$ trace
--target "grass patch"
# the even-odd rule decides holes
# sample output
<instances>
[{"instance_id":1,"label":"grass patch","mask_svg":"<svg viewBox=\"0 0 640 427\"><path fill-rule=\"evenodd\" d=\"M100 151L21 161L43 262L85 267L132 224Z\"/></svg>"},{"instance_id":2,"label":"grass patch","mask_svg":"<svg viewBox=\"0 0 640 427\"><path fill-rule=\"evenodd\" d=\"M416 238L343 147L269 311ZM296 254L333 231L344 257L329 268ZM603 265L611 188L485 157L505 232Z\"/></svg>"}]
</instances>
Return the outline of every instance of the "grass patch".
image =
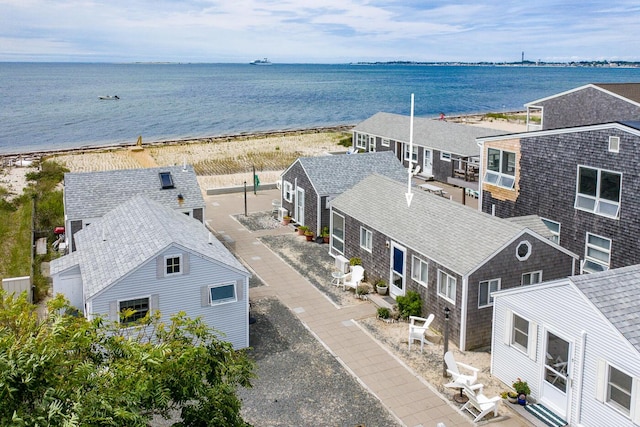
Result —
<instances>
[{"instance_id":1,"label":"grass patch","mask_svg":"<svg viewBox=\"0 0 640 427\"><path fill-rule=\"evenodd\" d=\"M0 223L0 252L4 261L0 265L0 278L27 276L31 274L31 218L33 202L31 198L26 198L23 202L18 204L14 210L3 210L2 215L3 219Z\"/></svg>"}]
</instances>

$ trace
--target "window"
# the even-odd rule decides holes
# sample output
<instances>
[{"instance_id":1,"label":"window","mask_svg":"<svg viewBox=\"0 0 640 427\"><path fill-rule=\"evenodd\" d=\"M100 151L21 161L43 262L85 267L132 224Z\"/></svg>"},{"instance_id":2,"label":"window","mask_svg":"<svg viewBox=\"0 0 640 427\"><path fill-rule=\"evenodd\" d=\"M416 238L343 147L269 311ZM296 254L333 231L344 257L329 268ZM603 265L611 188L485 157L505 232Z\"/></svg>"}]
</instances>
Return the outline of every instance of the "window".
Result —
<instances>
[{"instance_id":1,"label":"window","mask_svg":"<svg viewBox=\"0 0 640 427\"><path fill-rule=\"evenodd\" d=\"M443 162L444 161L450 162L451 160L451 153L449 152L441 152L440 158Z\"/></svg>"},{"instance_id":2,"label":"window","mask_svg":"<svg viewBox=\"0 0 640 427\"><path fill-rule=\"evenodd\" d=\"M547 227L548 228L552 235L550 239L553 243L559 244L560 242L560 232L561 224L557 222L548 219L542 218L541 218L543 222Z\"/></svg>"},{"instance_id":3,"label":"window","mask_svg":"<svg viewBox=\"0 0 640 427\"><path fill-rule=\"evenodd\" d=\"M516 256L519 261L524 261L528 259L530 257L532 248L531 243L527 241L523 241L518 244L518 245L516 249Z\"/></svg>"},{"instance_id":4,"label":"window","mask_svg":"<svg viewBox=\"0 0 640 427\"><path fill-rule=\"evenodd\" d=\"M438 294L444 298L455 304L456 294L456 279L452 276L441 270L438 270L438 279L437 283L438 289Z\"/></svg>"},{"instance_id":5,"label":"window","mask_svg":"<svg viewBox=\"0 0 640 427\"><path fill-rule=\"evenodd\" d=\"M405 154L404 158L408 161L417 162L418 156L418 147L414 145L412 147L412 151L410 152L409 148L409 144L405 144Z\"/></svg>"},{"instance_id":6,"label":"window","mask_svg":"<svg viewBox=\"0 0 640 427\"><path fill-rule=\"evenodd\" d=\"M493 305L493 300L492 293L500 289L500 279L491 279L493 280L482 281L479 283L478 306L480 308L491 306Z\"/></svg>"},{"instance_id":7,"label":"window","mask_svg":"<svg viewBox=\"0 0 640 427\"><path fill-rule=\"evenodd\" d=\"M169 172L160 172L159 175L161 183L161 189L170 189L174 188L174 185L171 173Z\"/></svg>"},{"instance_id":8,"label":"window","mask_svg":"<svg viewBox=\"0 0 640 427\"><path fill-rule=\"evenodd\" d=\"M583 263L583 272L591 273L608 270L609 269L611 248L611 240L591 233L587 233L585 255L585 259Z\"/></svg>"},{"instance_id":9,"label":"window","mask_svg":"<svg viewBox=\"0 0 640 427\"><path fill-rule=\"evenodd\" d=\"M513 314L513 318L511 340L511 345L525 352L529 351L528 350L529 334L529 321L515 314Z\"/></svg>"},{"instance_id":10,"label":"window","mask_svg":"<svg viewBox=\"0 0 640 427\"><path fill-rule=\"evenodd\" d=\"M292 202L293 198L293 185L289 182L284 180L283 185L283 196L284 200L288 202Z\"/></svg>"},{"instance_id":11,"label":"window","mask_svg":"<svg viewBox=\"0 0 640 427\"><path fill-rule=\"evenodd\" d=\"M612 152L618 153L619 152L620 138L616 136L609 136L609 151Z\"/></svg>"},{"instance_id":12,"label":"window","mask_svg":"<svg viewBox=\"0 0 640 427\"><path fill-rule=\"evenodd\" d=\"M487 183L506 188L513 189L515 181L516 157L515 153L491 148L488 148L487 157L487 170L484 179Z\"/></svg>"},{"instance_id":13,"label":"window","mask_svg":"<svg viewBox=\"0 0 640 427\"><path fill-rule=\"evenodd\" d=\"M331 232L332 236L331 241L332 247L337 253L342 254L344 253L344 217L334 212L333 211L332 218L332 228Z\"/></svg>"},{"instance_id":14,"label":"window","mask_svg":"<svg viewBox=\"0 0 640 427\"><path fill-rule=\"evenodd\" d=\"M365 227L360 227L360 247L361 247L369 252L373 251L372 250L372 233L371 231L364 228Z\"/></svg>"},{"instance_id":15,"label":"window","mask_svg":"<svg viewBox=\"0 0 640 427\"><path fill-rule=\"evenodd\" d=\"M226 284L213 286L209 288L210 300L210 305L216 305L231 302L235 302L237 301L234 282L229 284Z\"/></svg>"},{"instance_id":16,"label":"window","mask_svg":"<svg viewBox=\"0 0 640 427\"><path fill-rule=\"evenodd\" d=\"M613 218L618 218L620 206L621 186L621 173L580 166L579 165L578 170L577 191L575 203L575 208L586 211Z\"/></svg>"},{"instance_id":17,"label":"window","mask_svg":"<svg viewBox=\"0 0 640 427\"><path fill-rule=\"evenodd\" d=\"M542 271L534 271L536 272L523 273L521 281L521 285L528 285L532 284L539 283L542 281Z\"/></svg>"},{"instance_id":18,"label":"window","mask_svg":"<svg viewBox=\"0 0 640 427\"><path fill-rule=\"evenodd\" d=\"M421 284L427 287L428 283L428 266L427 262L413 255L412 260L412 271L411 275L412 279Z\"/></svg>"},{"instance_id":19,"label":"window","mask_svg":"<svg viewBox=\"0 0 640 427\"><path fill-rule=\"evenodd\" d=\"M390 140L386 138L382 138L381 143L382 146L385 147L389 147L390 145Z\"/></svg>"},{"instance_id":20,"label":"window","mask_svg":"<svg viewBox=\"0 0 640 427\"><path fill-rule=\"evenodd\" d=\"M182 255L178 255L176 256L169 256L165 257L165 275L175 275L181 273L181 261Z\"/></svg>"},{"instance_id":21,"label":"window","mask_svg":"<svg viewBox=\"0 0 640 427\"><path fill-rule=\"evenodd\" d=\"M149 310L149 298L138 298L140 299L127 300L119 302L119 312L122 313L128 310L133 310L133 314L120 318L120 324L132 324L145 317Z\"/></svg>"},{"instance_id":22,"label":"window","mask_svg":"<svg viewBox=\"0 0 640 427\"><path fill-rule=\"evenodd\" d=\"M368 138L367 134L357 133L356 136L356 140L355 144L356 148L365 149L367 148Z\"/></svg>"}]
</instances>

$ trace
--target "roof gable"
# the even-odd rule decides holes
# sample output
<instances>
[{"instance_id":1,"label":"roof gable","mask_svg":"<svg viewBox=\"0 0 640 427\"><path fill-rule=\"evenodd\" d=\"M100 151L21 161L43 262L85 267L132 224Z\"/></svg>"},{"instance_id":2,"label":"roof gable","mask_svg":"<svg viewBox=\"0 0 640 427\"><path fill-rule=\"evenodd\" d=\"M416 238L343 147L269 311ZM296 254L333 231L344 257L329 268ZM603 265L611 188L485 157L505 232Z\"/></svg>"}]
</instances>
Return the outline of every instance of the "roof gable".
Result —
<instances>
[{"instance_id":1,"label":"roof gable","mask_svg":"<svg viewBox=\"0 0 640 427\"><path fill-rule=\"evenodd\" d=\"M413 143L417 145L464 156L479 156L479 149L475 142L475 138L502 134L502 131L421 117L414 117ZM410 135L410 117L391 113L380 112L353 127L353 131L374 135L402 142L409 143Z\"/></svg>"},{"instance_id":2,"label":"roof gable","mask_svg":"<svg viewBox=\"0 0 640 427\"><path fill-rule=\"evenodd\" d=\"M587 89L595 89L601 91L636 105L640 106L640 83L596 83L581 86L556 94L532 101L524 104L527 107L532 107L545 102L548 100L564 96L569 94Z\"/></svg>"},{"instance_id":3,"label":"roof gable","mask_svg":"<svg viewBox=\"0 0 640 427\"><path fill-rule=\"evenodd\" d=\"M242 264L216 239L210 236L205 226L198 221L141 195L137 195L111 211L75 235L78 250L76 251L82 275L85 297L89 298L119 280L155 257L158 253L172 245L176 245L211 261L244 273L249 274Z\"/></svg>"},{"instance_id":4,"label":"roof gable","mask_svg":"<svg viewBox=\"0 0 640 427\"><path fill-rule=\"evenodd\" d=\"M340 194L371 174L377 173L399 181L406 181L408 177L408 171L400 162L391 151L344 155L339 155L308 157L299 158L298 161L304 170L319 196Z\"/></svg>"},{"instance_id":5,"label":"roof gable","mask_svg":"<svg viewBox=\"0 0 640 427\"><path fill-rule=\"evenodd\" d=\"M467 275L527 229L521 225L489 215L438 196L421 191L415 191L410 208L406 205L406 185L375 174L366 178L352 188L336 198L332 203L332 207L339 210L372 228L394 239L462 275ZM461 250L460 242L474 241L473 250Z\"/></svg>"},{"instance_id":6,"label":"roof gable","mask_svg":"<svg viewBox=\"0 0 640 427\"><path fill-rule=\"evenodd\" d=\"M66 173L64 179L64 197L65 213L70 221L85 218L99 218L125 201L138 194L144 194L149 198L169 207L185 209L192 209L206 206L193 167L188 165L154 168L75 173ZM182 202L178 203L178 195L182 195Z\"/></svg>"}]
</instances>

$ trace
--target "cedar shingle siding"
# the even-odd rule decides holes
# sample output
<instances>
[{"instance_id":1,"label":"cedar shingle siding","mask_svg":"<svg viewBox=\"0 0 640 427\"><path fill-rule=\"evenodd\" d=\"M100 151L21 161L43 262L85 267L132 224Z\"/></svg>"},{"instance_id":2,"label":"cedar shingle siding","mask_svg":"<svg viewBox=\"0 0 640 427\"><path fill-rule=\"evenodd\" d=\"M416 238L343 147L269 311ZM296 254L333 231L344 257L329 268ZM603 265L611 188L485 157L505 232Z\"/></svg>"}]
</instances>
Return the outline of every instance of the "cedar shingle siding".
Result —
<instances>
[{"instance_id":1,"label":"cedar shingle siding","mask_svg":"<svg viewBox=\"0 0 640 427\"><path fill-rule=\"evenodd\" d=\"M488 186L484 186L482 208L484 212L490 213L494 205L496 216L503 218L534 214L561 223L560 245L584 258L586 233L590 232L612 240L610 268L616 268L640 263L640 249L637 244L640 239L640 222L637 217L640 206L640 179L638 175L637 160L640 156L640 136L623 130L618 126L610 129L563 133L541 136L528 136L520 139L521 158L518 166L520 175L515 202L493 198ZM604 169L622 173L620 215L618 220L574 208L576 193L578 165ZM608 152L608 136L620 136L620 153ZM485 142L485 148L491 146L491 142Z\"/></svg>"}]
</instances>

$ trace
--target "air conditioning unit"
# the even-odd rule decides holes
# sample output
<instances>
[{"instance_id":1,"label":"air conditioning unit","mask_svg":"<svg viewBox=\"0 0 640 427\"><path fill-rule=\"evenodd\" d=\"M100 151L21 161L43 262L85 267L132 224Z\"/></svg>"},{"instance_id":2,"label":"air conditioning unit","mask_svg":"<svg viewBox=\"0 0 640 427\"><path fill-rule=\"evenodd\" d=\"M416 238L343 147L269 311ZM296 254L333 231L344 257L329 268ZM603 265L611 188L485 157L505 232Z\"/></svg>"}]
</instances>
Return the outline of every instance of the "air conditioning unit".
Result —
<instances>
[{"instance_id":1,"label":"air conditioning unit","mask_svg":"<svg viewBox=\"0 0 640 427\"><path fill-rule=\"evenodd\" d=\"M278 221L283 221L284 216L288 216L288 210L285 208L284 207L280 207L279 209L278 207Z\"/></svg>"},{"instance_id":2,"label":"air conditioning unit","mask_svg":"<svg viewBox=\"0 0 640 427\"><path fill-rule=\"evenodd\" d=\"M349 260L344 257L345 256L337 255L335 259L335 264L336 270L345 274L349 272L350 263Z\"/></svg>"}]
</instances>

